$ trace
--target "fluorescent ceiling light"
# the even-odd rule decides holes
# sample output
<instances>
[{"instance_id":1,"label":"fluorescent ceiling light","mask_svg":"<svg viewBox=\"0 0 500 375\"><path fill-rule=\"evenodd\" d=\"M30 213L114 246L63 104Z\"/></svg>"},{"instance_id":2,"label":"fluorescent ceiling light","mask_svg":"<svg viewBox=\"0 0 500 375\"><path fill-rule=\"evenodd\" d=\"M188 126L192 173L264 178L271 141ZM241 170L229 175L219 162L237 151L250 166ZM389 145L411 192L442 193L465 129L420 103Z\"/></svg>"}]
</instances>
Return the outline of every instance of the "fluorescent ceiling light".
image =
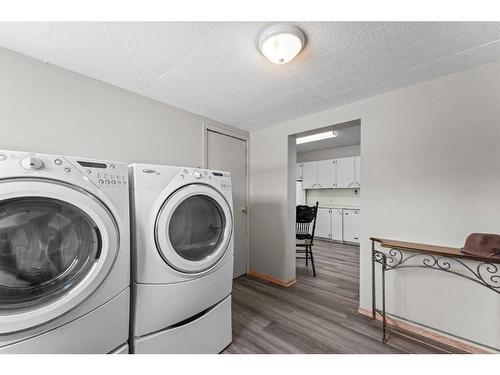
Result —
<instances>
[{"instance_id":1,"label":"fluorescent ceiling light","mask_svg":"<svg viewBox=\"0 0 500 375\"><path fill-rule=\"evenodd\" d=\"M324 132L311 135L302 137L296 139L296 144L300 144L317 141L336 137L339 135L336 131L327 131L329 132Z\"/></svg>"},{"instance_id":2,"label":"fluorescent ceiling light","mask_svg":"<svg viewBox=\"0 0 500 375\"><path fill-rule=\"evenodd\" d=\"M268 58L272 62L278 64L284 64L292 60L303 48L305 44L305 36L302 30L292 25L278 24L266 28L261 34L259 38L259 48L263 55Z\"/></svg>"}]
</instances>

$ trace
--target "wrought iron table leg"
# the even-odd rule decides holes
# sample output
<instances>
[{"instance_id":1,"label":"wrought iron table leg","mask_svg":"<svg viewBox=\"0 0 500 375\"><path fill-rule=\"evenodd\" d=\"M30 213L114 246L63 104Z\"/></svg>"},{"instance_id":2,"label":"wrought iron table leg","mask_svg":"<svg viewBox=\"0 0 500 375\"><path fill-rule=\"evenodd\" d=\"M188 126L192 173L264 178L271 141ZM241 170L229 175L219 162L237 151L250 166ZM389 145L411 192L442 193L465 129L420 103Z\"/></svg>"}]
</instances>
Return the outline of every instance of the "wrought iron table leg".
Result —
<instances>
[{"instance_id":1,"label":"wrought iron table leg","mask_svg":"<svg viewBox=\"0 0 500 375\"><path fill-rule=\"evenodd\" d=\"M385 254L382 258L382 305L383 335L383 340L382 340L385 344L386 340L386 317L385 296L385 279L386 263L387 265L386 258Z\"/></svg>"},{"instance_id":2,"label":"wrought iron table leg","mask_svg":"<svg viewBox=\"0 0 500 375\"><path fill-rule=\"evenodd\" d=\"M371 260L372 262L371 266L372 270L372 320L376 319L376 299L375 292L376 294L375 285L375 258L374 260L375 254L374 242L372 239L372 250L371 254L372 256Z\"/></svg>"}]
</instances>

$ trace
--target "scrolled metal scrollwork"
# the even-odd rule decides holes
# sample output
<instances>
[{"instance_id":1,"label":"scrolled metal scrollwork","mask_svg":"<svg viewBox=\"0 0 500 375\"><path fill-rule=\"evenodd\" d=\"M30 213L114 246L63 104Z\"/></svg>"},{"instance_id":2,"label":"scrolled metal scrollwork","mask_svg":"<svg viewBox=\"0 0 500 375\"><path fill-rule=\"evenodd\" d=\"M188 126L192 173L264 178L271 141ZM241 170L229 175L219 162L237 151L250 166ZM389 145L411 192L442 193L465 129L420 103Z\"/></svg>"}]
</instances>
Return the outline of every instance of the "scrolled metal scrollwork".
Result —
<instances>
[{"instance_id":1,"label":"scrolled metal scrollwork","mask_svg":"<svg viewBox=\"0 0 500 375\"><path fill-rule=\"evenodd\" d=\"M448 256L442 256L425 253L420 253L391 248L386 250L373 250L372 259L376 262L385 265L386 271L405 268L423 268L443 271L465 278L482 285L495 292L500 294L500 268L497 264L486 261L479 261L476 266L471 266L464 261L460 259Z\"/></svg>"}]
</instances>

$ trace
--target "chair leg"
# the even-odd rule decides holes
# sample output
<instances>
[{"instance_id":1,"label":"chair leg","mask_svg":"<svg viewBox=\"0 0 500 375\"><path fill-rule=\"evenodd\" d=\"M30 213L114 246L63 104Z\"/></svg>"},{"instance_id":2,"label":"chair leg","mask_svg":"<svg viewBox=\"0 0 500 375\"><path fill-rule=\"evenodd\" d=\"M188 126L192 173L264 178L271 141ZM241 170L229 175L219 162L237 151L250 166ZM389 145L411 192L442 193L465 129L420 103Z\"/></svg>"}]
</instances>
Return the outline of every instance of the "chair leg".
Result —
<instances>
[{"instance_id":1,"label":"chair leg","mask_svg":"<svg viewBox=\"0 0 500 375\"><path fill-rule=\"evenodd\" d=\"M316 277L316 274L314 262L312 250L312 246L310 246L309 249L311 261L312 266L313 270L313 276Z\"/></svg>"},{"instance_id":2,"label":"chair leg","mask_svg":"<svg viewBox=\"0 0 500 375\"><path fill-rule=\"evenodd\" d=\"M306 250L305 254L306 258L305 257L306 262L304 263L306 263L306 267L308 267L308 253L307 248L306 246Z\"/></svg>"}]
</instances>

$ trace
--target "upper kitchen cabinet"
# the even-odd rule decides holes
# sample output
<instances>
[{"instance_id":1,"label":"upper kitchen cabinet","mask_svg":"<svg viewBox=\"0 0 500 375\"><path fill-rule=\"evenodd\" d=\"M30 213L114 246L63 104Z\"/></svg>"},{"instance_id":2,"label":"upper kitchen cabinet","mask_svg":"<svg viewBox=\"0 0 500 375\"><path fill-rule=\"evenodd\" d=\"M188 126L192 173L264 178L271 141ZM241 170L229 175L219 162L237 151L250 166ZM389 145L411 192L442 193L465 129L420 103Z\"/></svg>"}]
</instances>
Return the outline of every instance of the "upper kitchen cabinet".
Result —
<instances>
[{"instance_id":1,"label":"upper kitchen cabinet","mask_svg":"<svg viewBox=\"0 0 500 375\"><path fill-rule=\"evenodd\" d=\"M303 189L310 189L335 188L337 184L336 179L336 162L333 160L325 160L321 161L306 162L302 163L302 171Z\"/></svg>"},{"instance_id":2,"label":"upper kitchen cabinet","mask_svg":"<svg viewBox=\"0 0 500 375\"><path fill-rule=\"evenodd\" d=\"M337 188L351 188L360 187L359 169L360 165L360 157L349 157L347 158L343 158L337 159Z\"/></svg>"},{"instance_id":3,"label":"upper kitchen cabinet","mask_svg":"<svg viewBox=\"0 0 500 375\"><path fill-rule=\"evenodd\" d=\"M302 163L296 163L296 180L302 180Z\"/></svg>"},{"instance_id":4,"label":"upper kitchen cabinet","mask_svg":"<svg viewBox=\"0 0 500 375\"><path fill-rule=\"evenodd\" d=\"M318 188L333 188L337 186L336 160L323 160L317 162L317 182Z\"/></svg>"},{"instance_id":5,"label":"upper kitchen cabinet","mask_svg":"<svg viewBox=\"0 0 500 375\"><path fill-rule=\"evenodd\" d=\"M359 187L360 185L361 180L360 175L360 156L357 156L353 159L355 159L355 182L356 182Z\"/></svg>"},{"instance_id":6,"label":"upper kitchen cabinet","mask_svg":"<svg viewBox=\"0 0 500 375\"><path fill-rule=\"evenodd\" d=\"M311 189L315 187L317 183L317 163L318 162L315 161L311 162L306 162L302 163L302 175L303 189Z\"/></svg>"}]
</instances>

